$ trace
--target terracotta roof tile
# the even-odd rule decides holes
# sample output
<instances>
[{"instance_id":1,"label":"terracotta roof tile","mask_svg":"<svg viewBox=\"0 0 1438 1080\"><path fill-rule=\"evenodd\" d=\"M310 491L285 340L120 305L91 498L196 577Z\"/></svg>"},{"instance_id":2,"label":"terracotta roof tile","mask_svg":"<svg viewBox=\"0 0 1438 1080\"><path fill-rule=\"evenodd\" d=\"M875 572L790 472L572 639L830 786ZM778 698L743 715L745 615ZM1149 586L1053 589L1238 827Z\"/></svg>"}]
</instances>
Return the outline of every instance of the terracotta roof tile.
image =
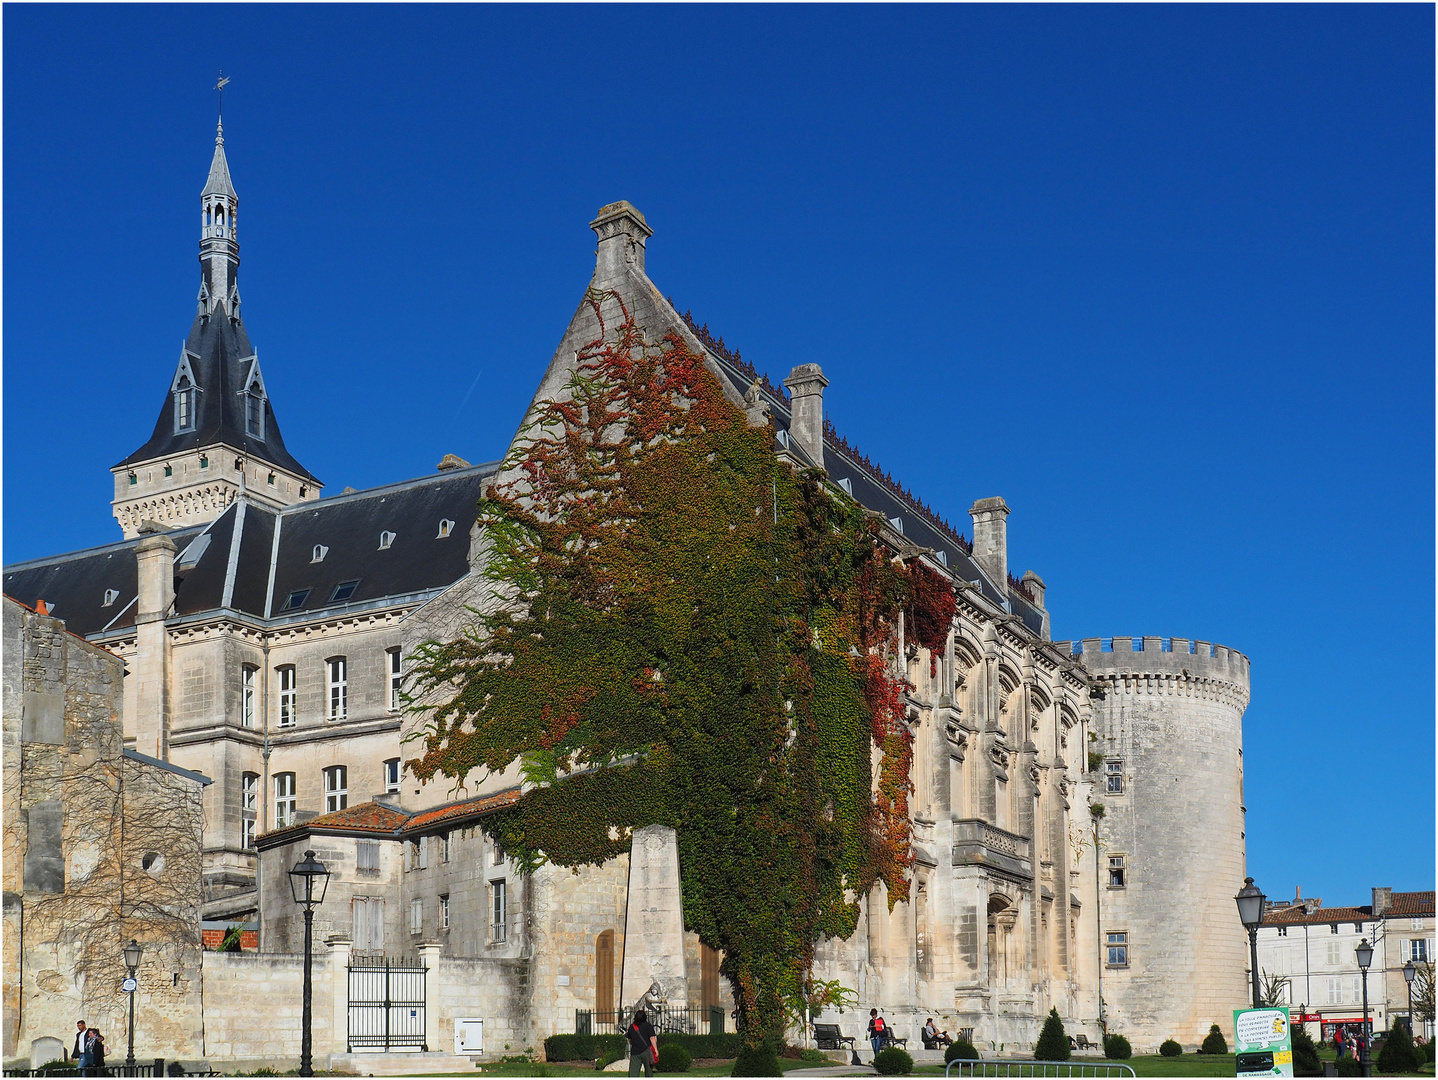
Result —
<instances>
[{"instance_id":1,"label":"terracotta roof tile","mask_svg":"<svg viewBox=\"0 0 1438 1080\"><path fill-rule=\"evenodd\" d=\"M1265 915L1262 926L1274 926L1299 924L1322 925L1338 923L1368 922L1373 920L1371 907L1350 907L1318 908L1307 914L1300 904L1288 908L1272 909Z\"/></svg>"},{"instance_id":2,"label":"terracotta roof tile","mask_svg":"<svg viewBox=\"0 0 1438 1080\"><path fill-rule=\"evenodd\" d=\"M406 833L417 832L442 822L465 817L482 815L517 803L521 793L516 787L493 795L473 798L419 813L410 818L404 827Z\"/></svg>"},{"instance_id":3,"label":"terracotta roof tile","mask_svg":"<svg viewBox=\"0 0 1438 1080\"><path fill-rule=\"evenodd\" d=\"M325 814L266 833L264 838L272 838L285 834L299 833L308 830L320 829L381 834L394 834L402 828L409 816L403 812L374 802L366 802L346 809Z\"/></svg>"},{"instance_id":4,"label":"terracotta roof tile","mask_svg":"<svg viewBox=\"0 0 1438 1080\"><path fill-rule=\"evenodd\" d=\"M1390 906L1384 914L1391 915L1408 916L1435 915L1435 891L1421 892L1392 893Z\"/></svg>"}]
</instances>

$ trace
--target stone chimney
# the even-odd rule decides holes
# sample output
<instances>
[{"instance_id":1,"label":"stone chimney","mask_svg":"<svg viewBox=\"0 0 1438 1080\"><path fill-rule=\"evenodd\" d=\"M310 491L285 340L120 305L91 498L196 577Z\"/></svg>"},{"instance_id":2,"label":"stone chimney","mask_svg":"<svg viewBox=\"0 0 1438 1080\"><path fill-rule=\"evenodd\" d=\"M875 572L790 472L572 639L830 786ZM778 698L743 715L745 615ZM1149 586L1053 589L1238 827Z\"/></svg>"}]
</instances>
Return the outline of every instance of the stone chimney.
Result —
<instances>
[{"instance_id":1,"label":"stone chimney","mask_svg":"<svg viewBox=\"0 0 1438 1080\"><path fill-rule=\"evenodd\" d=\"M1037 574L1030 570L1025 573L1021 580L1021 584L1033 595L1035 604L1042 610L1045 606L1045 583Z\"/></svg>"},{"instance_id":2,"label":"stone chimney","mask_svg":"<svg viewBox=\"0 0 1438 1080\"><path fill-rule=\"evenodd\" d=\"M645 245L652 232L641 213L626 201L622 200L602 207L590 225L598 237L597 258L594 280L598 283L613 281L621 277L627 266L645 274Z\"/></svg>"},{"instance_id":3,"label":"stone chimney","mask_svg":"<svg viewBox=\"0 0 1438 1080\"><path fill-rule=\"evenodd\" d=\"M131 673L136 680L136 711L132 731L135 738L134 748L141 753L168 761L170 647L165 624L174 600L174 568L176 545L165 534L150 534L141 539L135 549L138 567L138 598L135 622L137 638Z\"/></svg>"},{"instance_id":4,"label":"stone chimney","mask_svg":"<svg viewBox=\"0 0 1438 1080\"><path fill-rule=\"evenodd\" d=\"M823 390L829 384L818 364L804 364L794 367L784 384L791 391L791 422L789 434L819 468L824 467L823 424Z\"/></svg>"},{"instance_id":5,"label":"stone chimney","mask_svg":"<svg viewBox=\"0 0 1438 1080\"><path fill-rule=\"evenodd\" d=\"M1375 918L1383 916L1392 905L1392 887L1373 887L1372 892L1372 913Z\"/></svg>"},{"instance_id":6,"label":"stone chimney","mask_svg":"<svg viewBox=\"0 0 1438 1080\"><path fill-rule=\"evenodd\" d=\"M1006 518L1010 510L1001 496L977 500L969 510L973 521L973 557L1003 595L1007 596Z\"/></svg>"}]
</instances>

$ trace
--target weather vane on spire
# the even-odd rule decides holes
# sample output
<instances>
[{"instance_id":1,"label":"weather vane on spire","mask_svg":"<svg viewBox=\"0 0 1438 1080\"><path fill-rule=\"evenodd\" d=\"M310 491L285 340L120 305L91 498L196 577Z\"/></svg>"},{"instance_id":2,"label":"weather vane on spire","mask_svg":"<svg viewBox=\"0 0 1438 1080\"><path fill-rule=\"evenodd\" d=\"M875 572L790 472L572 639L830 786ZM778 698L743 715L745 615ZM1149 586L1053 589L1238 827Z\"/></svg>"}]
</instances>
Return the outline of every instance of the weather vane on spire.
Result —
<instances>
[{"instance_id":1,"label":"weather vane on spire","mask_svg":"<svg viewBox=\"0 0 1438 1080\"><path fill-rule=\"evenodd\" d=\"M224 77L221 69L219 74L219 78L214 88L219 94L219 112L222 117L222 105L223 87L231 81L229 77Z\"/></svg>"}]
</instances>

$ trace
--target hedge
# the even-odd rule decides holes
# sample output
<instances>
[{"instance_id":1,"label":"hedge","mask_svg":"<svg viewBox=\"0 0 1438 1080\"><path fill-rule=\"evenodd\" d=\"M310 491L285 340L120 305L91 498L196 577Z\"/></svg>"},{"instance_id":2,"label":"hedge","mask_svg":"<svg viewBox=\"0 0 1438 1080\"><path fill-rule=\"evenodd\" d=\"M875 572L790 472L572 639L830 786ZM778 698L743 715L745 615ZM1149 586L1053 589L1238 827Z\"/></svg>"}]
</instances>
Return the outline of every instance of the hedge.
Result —
<instances>
[{"instance_id":1,"label":"hedge","mask_svg":"<svg viewBox=\"0 0 1438 1080\"><path fill-rule=\"evenodd\" d=\"M573 1033L550 1036L544 1042L546 1060L554 1061L594 1060L610 1054L621 1056L626 1055L626 1037L619 1034L578 1035ZM709 1058L726 1059L737 1058L743 1047L743 1037L736 1033L713 1034L659 1034L658 1039L660 1046L677 1045L687 1051L692 1058Z\"/></svg>"}]
</instances>

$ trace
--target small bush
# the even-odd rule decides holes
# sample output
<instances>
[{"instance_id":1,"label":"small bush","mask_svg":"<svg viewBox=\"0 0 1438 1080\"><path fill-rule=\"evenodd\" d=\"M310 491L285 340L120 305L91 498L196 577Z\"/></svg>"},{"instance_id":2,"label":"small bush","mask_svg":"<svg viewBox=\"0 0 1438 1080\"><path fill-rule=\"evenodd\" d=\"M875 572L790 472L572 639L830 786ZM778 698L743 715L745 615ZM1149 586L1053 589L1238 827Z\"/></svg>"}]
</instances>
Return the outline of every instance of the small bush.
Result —
<instances>
[{"instance_id":1,"label":"small bush","mask_svg":"<svg viewBox=\"0 0 1438 1080\"><path fill-rule=\"evenodd\" d=\"M1229 1053L1226 1040L1218 1024L1212 1024L1210 1030L1201 1047L1201 1053L1222 1055Z\"/></svg>"},{"instance_id":2,"label":"small bush","mask_svg":"<svg viewBox=\"0 0 1438 1080\"><path fill-rule=\"evenodd\" d=\"M1116 1034L1109 1034L1104 1036L1103 1044L1105 1057L1111 1060L1125 1060L1131 1058L1132 1054L1131 1044L1126 1037Z\"/></svg>"},{"instance_id":3,"label":"small bush","mask_svg":"<svg viewBox=\"0 0 1438 1080\"><path fill-rule=\"evenodd\" d=\"M880 1052L874 1057L873 1066L879 1075L907 1075L912 1073L914 1064L912 1056L905 1051L896 1047L891 1047Z\"/></svg>"},{"instance_id":4,"label":"small bush","mask_svg":"<svg viewBox=\"0 0 1438 1080\"><path fill-rule=\"evenodd\" d=\"M1359 1062L1351 1056L1346 1056L1337 1060L1337 1075L1341 1077L1355 1077L1361 1075L1361 1066Z\"/></svg>"},{"instance_id":5,"label":"small bush","mask_svg":"<svg viewBox=\"0 0 1438 1080\"><path fill-rule=\"evenodd\" d=\"M1068 1061L1071 1054L1071 1047L1056 1008L1051 1008L1050 1013L1045 1021L1038 1040L1033 1049L1034 1059L1040 1061Z\"/></svg>"},{"instance_id":6,"label":"small bush","mask_svg":"<svg viewBox=\"0 0 1438 1080\"><path fill-rule=\"evenodd\" d=\"M596 1060L610 1054L610 1061L615 1060L625 1052L627 1045L625 1037L619 1034L562 1034L551 1036L544 1041L545 1056L548 1061Z\"/></svg>"},{"instance_id":7,"label":"small bush","mask_svg":"<svg viewBox=\"0 0 1438 1080\"><path fill-rule=\"evenodd\" d=\"M1407 1072L1418 1071L1419 1059L1405 1025L1396 1022L1388 1034L1375 1060L1379 1070L1385 1073Z\"/></svg>"},{"instance_id":8,"label":"small bush","mask_svg":"<svg viewBox=\"0 0 1438 1080\"><path fill-rule=\"evenodd\" d=\"M731 1075L736 1076L765 1077L777 1077L781 1075L778 1056L773 1047L768 1045L755 1048L746 1047L737 1056Z\"/></svg>"},{"instance_id":9,"label":"small bush","mask_svg":"<svg viewBox=\"0 0 1438 1080\"><path fill-rule=\"evenodd\" d=\"M1161 1044L1159 1049L1162 1056L1169 1057L1181 1056L1182 1052L1182 1047L1178 1042L1172 1039L1167 1039Z\"/></svg>"},{"instance_id":10,"label":"small bush","mask_svg":"<svg viewBox=\"0 0 1438 1080\"><path fill-rule=\"evenodd\" d=\"M1302 1025L1293 1025L1291 1031L1294 1072L1295 1076L1322 1076L1322 1064L1318 1056L1317 1049L1311 1037Z\"/></svg>"},{"instance_id":11,"label":"small bush","mask_svg":"<svg viewBox=\"0 0 1438 1080\"><path fill-rule=\"evenodd\" d=\"M825 1052L815 1049L804 1049L800 1055L800 1059L806 1062L817 1065L832 1064L831 1060Z\"/></svg>"},{"instance_id":12,"label":"small bush","mask_svg":"<svg viewBox=\"0 0 1438 1080\"><path fill-rule=\"evenodd\" d=\"M956 1060L980 1060L980 1054L972 1044L960 1038L955 1040L945 1051L945 1063Z\"/></svg>"},{"instance_id":13,"label":"small bush","mask_svg":"<svg viewBox=\"0 0 1438 1080\"><path fill-rule=\"evenodd\" d=\"M1435 1047L1435 1043L1430 1040L1423 1045L1421 1049L1426 1062L1431 1063L1435 1062L1435 1052L1438 1052L1438 1047Z\"/></svg>"},{"instance_id":14,"label":"small bush","mask_svg":"<svg viewBox=\"0 0 1438 1080\"><path fill-rule=\"evenodd\" d=\"M681 1045L675 1042L660 1042L659 1047L659 1056L660 1068L665 1072L687 1072L692 1064L692 1058L689 1052Z\"/></svg>"}]
</instances>

